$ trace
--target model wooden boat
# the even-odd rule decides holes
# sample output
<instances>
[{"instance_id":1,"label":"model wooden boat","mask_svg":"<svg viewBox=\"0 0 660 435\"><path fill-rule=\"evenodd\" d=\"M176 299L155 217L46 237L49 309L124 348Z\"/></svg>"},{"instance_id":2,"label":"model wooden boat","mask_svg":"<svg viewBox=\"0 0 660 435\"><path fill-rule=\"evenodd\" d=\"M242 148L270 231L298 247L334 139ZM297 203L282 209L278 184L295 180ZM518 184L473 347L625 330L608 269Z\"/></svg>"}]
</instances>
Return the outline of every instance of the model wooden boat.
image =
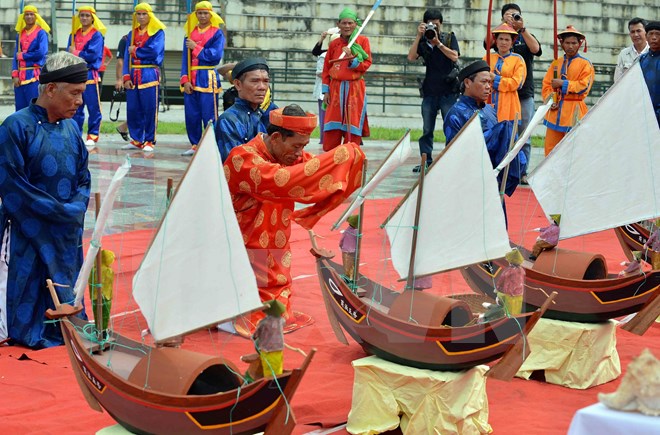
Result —
<instances>
[{"instance_id":1,"label":"model wooden boat","mask_svg":"<svg viewBox=\"0 0 660 435\"><path fill-rule=\"evenodd\" d=\"M660 163L660 130L654 116L650 96L639 65L635 64L600 100L528 177L529 183L546 215L561 214L560 240L615 228L630 259L630 250L640 250L649 233L637 222L656 218L660 213L660 178L657 173ZM542 289L526 291L526 302L532 307L539 306L546 292L557 291L556 303L544 315L549 318L582 322L599 322L644 310L652 310L648 317L657 317L660 288L659 270L625 279L609 273L604 259L601 255L558 249L543 252L534 263L526 262L526 282L529 289ZM486 263L479 263L466 267L463 274L473 289L492 296L490 283L506 263L501 259Z\"/></svg>"},{"instance_id":2,"label":"model wooden boat","mask_svg":"<svg viewBox=\"0 0 660 435\"><path fill-rule=\"evenodd\" d=\"M638 251L642 252L642 259L647 262L651 263L649 252L644 247L644 245L650 236L650 229L642 222L638 222L620 226L614 229L615 232L624 252L629 260L633 260L632 251Z\"/></svg>"},{"instance_id":3,"label":"model wooden boat","mask_svg":"<svg viewBox=\"0 0 660 435\"><path fill-rule=\"evenodd\" d=\"M415 279L486 259L499 257L510 249L496 180L486 148L478 116L473 118L450 145L413 187L383 225L390 239L392 264L402 279L407 281L406 290L397 293L359 274L350 287L342 277L343 267L329 260L332 255L316 246L312 252L317 258L317 269L329 317L339 340L346 343L341 327L369 353L397 363L415 367L439 370L460 370L498 359L511 350L520 351L525 336L533 327L545 308L534 312L480 323L466 301L413 290ZM384 179L383 168L389 173L409 155L409 136L405 136L395 148L335 225L346 219L374 187L374 180ZM505 379L514 375L526 356L524 352L509 354ZM461 220L445 212L460 206L462 210ZM465 180L459 188L450 180ZM473 161L474 165L465 165L465 161ZM423 189L425 182L433 188Z\"/></svg>"},{"instance_id":4,"label":"model wooden boat","mask_svg":"<svg viewBox=\"0 0 660 435\"><path fill-rule=\"evenodd\" d=\"M255 279L234 213L219 154L212 132L207 129L202 141L170 202L169 206L133 280L133 295L145 318L154 341L153 346L131 340L110 330L108 339L96 340L80 333L86 322L71 318L60 321L64 338L78 383L90 406L97 411L104 409L122 426L135 433L198 433L231 434L265 432L275 434L290 433L296 423L288 405L314 352L310 353L300 368L287 371L274 378L259 378L248 384L234 366L222 358L161 345L175 338L262 307ZM89 275L88 262L94 258L88 253L75 289L79 306ZM70 315L72 307L60 304L54 294L56 310L48 313L51 318ZM89 248L100 246L101 229L96 228ZM96 223L105 222L101 215ZM218 275L226 278L220 284ZM104 200L104 207L113 201Z\"/></svg>"}]
</instances>

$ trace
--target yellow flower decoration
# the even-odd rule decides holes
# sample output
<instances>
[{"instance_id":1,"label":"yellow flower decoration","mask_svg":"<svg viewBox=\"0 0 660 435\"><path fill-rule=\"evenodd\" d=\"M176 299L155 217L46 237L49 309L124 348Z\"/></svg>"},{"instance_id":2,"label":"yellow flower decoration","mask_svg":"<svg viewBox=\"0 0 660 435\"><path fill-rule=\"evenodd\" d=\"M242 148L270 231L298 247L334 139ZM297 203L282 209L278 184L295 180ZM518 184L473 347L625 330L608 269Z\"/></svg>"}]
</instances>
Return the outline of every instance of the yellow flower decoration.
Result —
<instances>
[{"instance_id":1,"label":"yellow flower decoration","mask_svg":"<svg viewBox=\"0 0 660 435\"><path fill-rule=\"evenodd\" d=\"M276 172L274 176L274 180L276 185L279 187L281 187L287 184L290 179L290 173L287 169L281 168L276 171Z\"/></svg>"},{"instance_id":2,"label":"yellow flower decoration","mask_svg":"<svg viewBox=\"0 0 660 435\"><path fill-rule=\"evenodd\" d=\"M240 171L244 163L244 161L243 157L239 155L236 155L232 157L232 164L234 168L235 171L238 172Z\"/></svg>"},{"instance_id":3,"label":"yellow flower decoration","mask_svg":"<svg viewBox=\"0 0 660 435\"><path fill-rule=\"evenodd\" d=\"M261 183L262 179L261 177L261 173L258 168L254 167L250 169L250 177L256 187L257 186Z\"/></svg>"},{"instance_id":4,"label":"yellow flower decoration","mask_svg":"<svg viewBox=\"0 0 660 435\"><path fill-rule=\"evenodd\" d=\"M321 190L325 190L329 188L332 184L334 180L332 175L329 174L324 176L319 180L319 187Z\"/></svg>"},{"instance_id":5,"label":"yellow flower decoration","mask_svg":"<svg viewBox=\"0 0 660 435\"><path fill-rule=\"evenodd\" d=\"M257 166L261 166L265 164L266 162L263 158L257 155L255 156L254 156L252 160L253 164Z\"/></svg>"},{"instance_id":6,"label":"yellow flower decoration","mask_svg":"<svg viewBox=\"0 0 660 435\"><path fill-rule=\"evenodd\" d=\"M349 153L346 147L347 146L342 145L338 147L337 147L335 151L334 158L334 163L336 164L340 164L346 162L349 158Z\"/></svg>"},{"instance_id":7,"label":"yellow flower decoration","mask_svg":"<svg viewBox=\"0 0 660 435\"><path fill-rule=\"evenodd\" d=\"M280 298L284 298L289 299L291 295L291 289L289 288L285 289L280 293Z\"/></svg>"},{"instance_id":8,"label":"yellow flower decoration","mask_svg":"<svg viewBox=\"0 0 660 435\"><path fill-rule=\"evenodd\" d=\"M287 267L285 268L290 268L291 264L291 252L289 251L287 251L283 254L281 262L282 266Z\"/></svg>"},{"instance_id":9,"label":"yellow flower decoration","mask_svg":"<svg viewBox=\"0 0 660 435\"><path fill-rule=\"evenodd\" d=\"M281 218L282 224L286 227L288 227L290 224L290 219L292 212L292 210L288 209L284 209L281 214Z\"/></svg>"},{"instance_id":10,"label":"yellow flower decoration","mask_svg":"<svg viewBox=\"0 0 660 435\"><path fill-rule=\"evenodd\" d=\"M313 158L304 164L304 172L306 176L310 176L317 172L320 166L320 160L316 157Z\"/></svg>"},{"instance_id":11,"label":"yellow flower decoration","mask_svg":"<svg viewBox=\"0 0 660 435\"><path fill-rule=\"evenodd\" d=\"M267 232L265 231L263 231L260 236L259 239L259 243L262 248L266 248L268 246L269 240L269 236Z\"/></svg>"},{"instance_id":12,"label":"yellow flower decoration","mask_svg":"<svg viewBox=\"0 0 660 435\"><path fill-rule=\"evenodd\" d=\"M260 210L258 213L254 223L255 227L256 228L262 225L262 224L264 220L264 214L263 210Z\"/></svg>"},{"instance_id":13,"label":"yellow flower decoration","mask_svg":"<svg viewBox=\"0 0 660 435\"><path fill-rule=\"evenodd\" d=\"M267 264L269 269L271 269L276 265L275 260L272 255L272 254L269 253L267 257Z\"/></svg>"},{"instance_id":14,"label":"yellow flower decoration","mask_svg":"<svg viewBox=\"0 0 660 435\"><path fill-rule=\"evenodd\" d=\"M239 184L239 190L245 192L251 192L251 188L248 182L244 181L241 181Z\"/></svg>"},{"instance_id":15,"label":"yellow flower decoration","mask_svg":"<svg viewBox=\"0 0 660 435\"><path fill-rule=\"evenodd\" d=\"M270 219L270 224L272 225L276 225L277 221L277 211L275 208L272 213Z\"/></svg>"},{"instance_id":16,"label":"yellow flower decoration","mask_svg":"<svg viewBox=\"0 0 660 435\"><path fill-rule=\"evenodd\" d=\"M275 246L278 248L282 248L286 245L286 241L287 242L285 233L281 230L276 231L275 242Z\"/></svg>"},{"instance_id":17,"label":"yellow flower decoration","mask_svg":"<svg viewBox=\"0 0 660 435\"><path fill-rule=\"evenodd\" d=\"M223 169L225 177L228 183L230 180L230 171L229 167L225 166L223 166Z\"/></svg>"},{"instance_id":18,"label":"yellow flower decoration","mask_svg":"<svg viewBox=\"0 0 660 435\"><path fill-rule=\"evenodd\" d=\"M288 283L287 277L281 274L278 274L276 279L278 285L284 285Z\"/></svg>"},{"instance_id":19,"label":"yellow flower decoration","mask_svg":"<svg viewBox=\"0 0 660 435\"><path fill-rule=\"evenodd\" d=\"M293 188L288 192L288 193L290 197L295 198L301 198L305 193L305 189L301 186L297 186Z\"/></svg>"},{"instance_id":20,"label":"yellow flower decoration","mask_svg":"<svg viewBox=\"0 0 660 435\"><path fill-rule=\"evenodd\" d=\"M273 197L275 196L271 191L267 190L261 193L261 195L265 197Z\"/></svg>"}]
</instances>

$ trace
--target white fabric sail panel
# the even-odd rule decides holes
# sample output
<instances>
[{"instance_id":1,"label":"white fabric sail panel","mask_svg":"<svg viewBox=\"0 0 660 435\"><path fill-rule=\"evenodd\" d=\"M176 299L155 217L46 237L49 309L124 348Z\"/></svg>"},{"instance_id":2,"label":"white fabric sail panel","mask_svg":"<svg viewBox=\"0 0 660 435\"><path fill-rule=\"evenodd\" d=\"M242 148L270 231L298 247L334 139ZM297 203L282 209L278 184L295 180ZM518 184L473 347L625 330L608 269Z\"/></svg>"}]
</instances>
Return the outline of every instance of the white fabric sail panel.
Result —
<instances>
[{"instance_id":1,"label":"white fabric sail panel","mask_svg":"<svg viewBox=\"0 0 660 435\"><path fill-rule=\"evenodd\" d=\"M79 305L83 299L91 271L95 262L95 259L101 247L101 239L109 216L113 208L115 198L122 183L124 178L130 169L131 165L129 157L126 157L125 161L116 171L110 182L102 201L96 221L88 250L77 279L74 288L75 301L74 306Z\"/></svg>"},{"instance_id":2,"label":"white fabric sail panel","mask_svg":"<svg viewBox=\"0 0 660 435\"><path fill-rule=\"evenodd\" d=\"M420 215L414 270L414 276L426 275L504 256L511 249L509 241L497 183L486 147L479 118L474 117L443 155L435 163L425 176ZM390 240L393 266L402 278L408 277L418 187L416 187L385 226Z\"/></svg>"},{"instance_id":3,"label":"white fabric sail panel","mask_svg":"<svg viewBox=\"0 0 660 435\"><path fill-rule=\"evenodd\" d=\"M220 156L212 130L207 130L183 178L133 281L133 295L141 309L155 340L160 341L195 330L261 307L255 276L250 264L233 208Z\"/></svg>"},{"instance_id":4,"label":"white fabric sail panel","mask_svg":"<svg viewBox=\"0 0 660 435\"><path fill-rule=\"evenodd\" d=\"M412 149L410 139L410 130L408 130L403 137L395 146L385 161L381 165L371 178L360 190L346 210L333 226L333 230L338 228L357 208L359 208L369 194L374 191L377 186L399 167L405 163L412 154Z\"/></svg>"},{"instance_id":5,"label":"white fabric sail panel","mask_svg":"<svg viewBox=\"0 0 660 435\"><path fill-rule=\"evenodd\" d=\"M516 157L523 147L525 143L531 136L535 127L541 123L552 104L552 100L550 98L546 103L541 105L536 111L526 128L513 147L505 156L494 170L496 176Z\"/></svg>"},{"instance_id":6,"label":"white fabric sail panel","mask_svg":"<svg viewBox=\"0 0 660 435\"><path fill-rule=\"evenodd\" d=\"M660 132L654 113L648 89L643 77L639 64L635 64L620 80L615 83L572 131L567 134L564 138L527 179L546 215L561 214L560 238L564 239L608 229L638 221L657 217L660 213Z\"/></svg>"}]
</instances>

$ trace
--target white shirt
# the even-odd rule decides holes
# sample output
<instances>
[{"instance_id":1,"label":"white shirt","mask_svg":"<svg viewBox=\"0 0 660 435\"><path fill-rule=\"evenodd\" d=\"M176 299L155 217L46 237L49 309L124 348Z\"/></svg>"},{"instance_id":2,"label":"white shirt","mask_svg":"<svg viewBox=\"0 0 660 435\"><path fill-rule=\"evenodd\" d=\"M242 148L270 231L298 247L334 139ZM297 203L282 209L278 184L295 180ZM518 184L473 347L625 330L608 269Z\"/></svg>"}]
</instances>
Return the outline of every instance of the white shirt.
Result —
<instances>
[{"instance_id":1,"label":"white shirt","mask_svg":"<svg viewBox=\"0 0 660 435\"><path fill-rule=\"evenodd\" d=\"M641 52L637 52L634 46L627 47L622 50L619 54L614 74L614 81L617 81L626 70L630 68L636 59L642 54L646 53L649 49L648 42L645 47Z\"/></svg>"},{"instance_id":2,"label":"white shirt","mask_svg":"<svg viewBox=\"0 0 660 435\"><path fill-rule=\"evenodd\" d=\"M316 67L316 71L315 84L313 93L314 97L318 100L323 100L322 85L322 78L318 75L322 73L323 69L326 52L324 52L318 56Z\"/></svg>"}]
</instances>

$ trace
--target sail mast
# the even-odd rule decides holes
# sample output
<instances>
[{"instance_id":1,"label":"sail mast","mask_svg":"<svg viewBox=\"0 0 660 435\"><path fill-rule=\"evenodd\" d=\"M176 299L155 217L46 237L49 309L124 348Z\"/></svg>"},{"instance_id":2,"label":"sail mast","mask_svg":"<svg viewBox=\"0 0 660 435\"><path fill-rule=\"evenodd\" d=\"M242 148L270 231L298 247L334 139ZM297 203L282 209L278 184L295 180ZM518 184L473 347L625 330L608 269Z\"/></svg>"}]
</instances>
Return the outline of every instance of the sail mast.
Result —
<instances>
[{"instance_id":1,"label":"sail mast","mask_svg":"<svg viewBox=\"0 0 660 435\"><path fill-rule=\"evenodd\" d=\"M424 169L427 157L424 152L421 157L421 163L418 182L418 190L412 237L410 260L406 285L406 289L413 289L414 285L414 280L415 262L417 243L418 231L423 192L424 182L426 170Z\"/></svg>"}]
</instances>

